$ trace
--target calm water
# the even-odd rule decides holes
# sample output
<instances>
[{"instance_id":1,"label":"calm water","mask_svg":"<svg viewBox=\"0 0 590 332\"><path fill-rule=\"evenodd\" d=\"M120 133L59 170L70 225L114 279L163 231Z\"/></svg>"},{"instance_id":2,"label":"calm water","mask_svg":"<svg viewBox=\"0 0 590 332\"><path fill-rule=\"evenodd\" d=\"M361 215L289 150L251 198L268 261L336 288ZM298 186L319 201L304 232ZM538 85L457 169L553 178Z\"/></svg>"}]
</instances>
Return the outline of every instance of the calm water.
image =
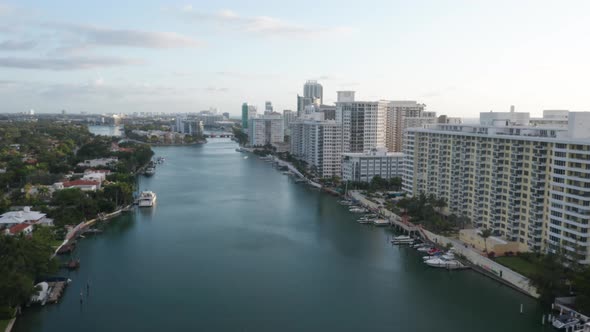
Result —
<instances>
[{"instance_id":1,"label":"calm water","mask_svg":"<svg viewBox=\"0 0 590 332\"><path fill-rule=\"evenodd\" d=\"M123 127L121 126L107 126L98 125L94 126L88 126L90 132L96 135L107 136L115 136L117 137L122 136L123 132Z\"/></svg>"},{"instance_id":2,"label":"calm water","mask_svg":"<svg viewBox=\"0 0 590 332\"><path fill-rule=\"evenodd\" d=\"M386 230L356 224L354 217L332 197L295 183L260 159L235 152L236 145L228 140L219 139L202 146L156 148L156 154L167 158L154 177L140 179L141 189L151 189L158 193L157 207L138 211L113 220L102 235L81 240L77 254L81 259L82 269L69 275L73 280L60 304L30 309L17 322L15 331L373 331L541 331L541 313L533 300L471 271L450 272L426 267L413 249L390 246ZM80 290L84 288L88 279L91 284L90 295L84 289L84 303L79 305ZM518 313L521 302L525 309L524 315Z\"/></svg>"}]
</instances>

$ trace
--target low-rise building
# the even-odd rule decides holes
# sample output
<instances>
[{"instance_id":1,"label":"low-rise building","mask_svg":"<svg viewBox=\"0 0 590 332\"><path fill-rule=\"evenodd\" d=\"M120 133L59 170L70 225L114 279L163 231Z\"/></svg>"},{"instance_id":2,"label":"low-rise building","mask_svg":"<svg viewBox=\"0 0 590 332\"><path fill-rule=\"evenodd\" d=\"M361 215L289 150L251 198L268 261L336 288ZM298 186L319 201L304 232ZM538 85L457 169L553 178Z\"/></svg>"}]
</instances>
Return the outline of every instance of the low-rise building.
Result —
<instances>
[{"instance_id":1,"label":"low-rise building","mask_svg":"<svg viewBox=\"0 0 590 332\"><path fill-rule=\"evenodd\" d=\"M26 223L32 224L51 225L53 224L53 220L46 217L47 214L36 211L31 211L30 206L25 206L22 210L5 212L4 214L0 215L0 226L9 227L19 224Z\"/></svg>"},{"instance_id":2,"label":"low-rise building","mask_svg":"<svg viewBox=\"0 0 590 332\"><path fill-rule=\"evenodd\" d=\"M388 152L385 148L371 150L364 153L342 153L342 177L343 181L370 182L376 175L384 179L389 179L397 177L402 177L404 169L404 157L403 153L393 152Z\"/></svg>"},{"instance_id":3,"label":"low-rise building","mask_svg":"<svg viewBox=\"0 0 590 332\"><path fill-rule=\"evenodd\" d=\"M12 235L12 236L20 234L29 235L33 232L33 225L28 223L20 223L22 224L17 224L10 227L5 230L5 234L8 235Z\"/></svg>"},{"instance_id":4,"label":"low-rise building","mask_svg":"<svg viewBox=\"0 0 590 332\"><path fill-rule=\"evenodd\" d=\"M92 167L90 168L99 167L108 167L113 166L118 163L118 158L116 157L110 157L108 158L101 158L88 160L84 160L84 161L77 164L77 166L86 168L87 167Z\"/></svg>"},{"instance_id":5,"label":"low-rise building","mask_svg":"<svg viewBox=\"0 0 590 332\"><path fill-rule=\"evenodd\" d=\"M97 181L79 179L81 180L77 180L62 182L54 183L54 187L58 190L74 188L77 188L83 191L97 191L101 187L101 182Z\"/></svg>"}]
</instances>

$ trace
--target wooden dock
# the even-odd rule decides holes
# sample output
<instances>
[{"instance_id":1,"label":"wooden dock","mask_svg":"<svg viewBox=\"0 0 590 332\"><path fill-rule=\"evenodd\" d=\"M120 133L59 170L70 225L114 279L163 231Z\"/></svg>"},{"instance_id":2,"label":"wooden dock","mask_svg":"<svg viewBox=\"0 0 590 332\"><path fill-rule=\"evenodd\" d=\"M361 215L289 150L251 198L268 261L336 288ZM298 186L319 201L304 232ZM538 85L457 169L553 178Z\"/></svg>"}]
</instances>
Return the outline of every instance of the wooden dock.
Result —
<instances>
[{"instance_id":1,"label":"wooden dock","mask_svg":"<svg viewBox=\"0 0 590 332\"><path fill-rule=\"evenodd\" d=\"M63 294L64 291L67 284L67 282L65 281L59 281L57 282L48 282L48 284L50 289L50 293L47 300L48 303L57 303Z\"/></svg>"}]
</instances>

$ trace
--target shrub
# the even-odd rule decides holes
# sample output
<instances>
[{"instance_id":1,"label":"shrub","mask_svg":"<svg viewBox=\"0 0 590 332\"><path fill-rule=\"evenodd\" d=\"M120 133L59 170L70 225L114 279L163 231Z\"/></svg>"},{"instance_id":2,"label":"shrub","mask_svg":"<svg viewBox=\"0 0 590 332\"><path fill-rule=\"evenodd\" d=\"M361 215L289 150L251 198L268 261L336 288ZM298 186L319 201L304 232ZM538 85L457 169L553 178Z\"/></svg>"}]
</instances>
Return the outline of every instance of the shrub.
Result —
<instances>
[{"instance_id":1,"label":"shrub","mask_svg":"<svg viewBox=\"0 0 590 332\"><path fill-rule=\"evenodd\" d=\"M488 253L488 258L492 258L491 259L495 258L496 255L495 252L492 251Z\"/></svg>"}]
</instances>

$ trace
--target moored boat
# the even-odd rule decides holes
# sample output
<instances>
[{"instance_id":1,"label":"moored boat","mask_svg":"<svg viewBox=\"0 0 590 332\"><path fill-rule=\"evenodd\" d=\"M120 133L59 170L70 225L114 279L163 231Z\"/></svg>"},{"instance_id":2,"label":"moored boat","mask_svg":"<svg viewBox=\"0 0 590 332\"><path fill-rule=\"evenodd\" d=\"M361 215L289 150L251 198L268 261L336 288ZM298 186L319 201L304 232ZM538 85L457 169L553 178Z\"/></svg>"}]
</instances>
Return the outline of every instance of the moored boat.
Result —
<instances>
[{"instance_id":1,"label":"moored boat","mask_svg":"<svg viewBox=\"0 0 590 332\"><path fill-rule=\"evenodd\" d=\"M138 199L138 206L141 207L151 207L155 204L156 200L157 197L155 193L151 191L142 191Z\"/></svg>"}]
</instances>

